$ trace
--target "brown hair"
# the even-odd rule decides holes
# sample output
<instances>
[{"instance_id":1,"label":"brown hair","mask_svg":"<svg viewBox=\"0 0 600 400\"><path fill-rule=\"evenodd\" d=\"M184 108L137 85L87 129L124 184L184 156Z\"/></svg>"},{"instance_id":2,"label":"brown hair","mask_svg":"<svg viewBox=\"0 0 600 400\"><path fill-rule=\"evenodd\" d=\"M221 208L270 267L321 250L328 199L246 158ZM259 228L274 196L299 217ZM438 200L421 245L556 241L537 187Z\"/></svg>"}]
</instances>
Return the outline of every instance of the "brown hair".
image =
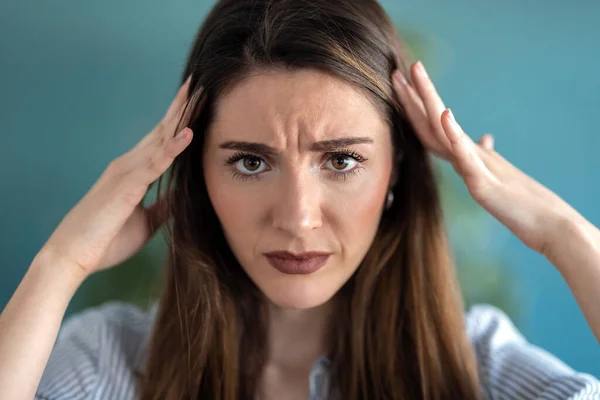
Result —
<instances>
[{"instance_id":1,"label":"brown hair","mask_svg":"<svg viewBox=\"0 0 600 400\"><path fill-rule=\"evenodd\" d=\"M217 3L198 32L180 82L192 75L187 105L197 112L188 124L196 135L191 145L174 161L168 183L170 222L167 227L171 252L141 385L141 399L249 399L254 396L266 353L266 321L263 297L233 255L208 196L202 169L203 139L212 119L216 99L250 76L265 70L317 69L348 82L364 92L390 124L397 157L398 180L393 189L396 201L383 215L376 237L359 268L335 297L336 312L330 328L331 396L347 399L476 399L480 397L476 363L465 333L464 316L443 221L435 175L427 152L418 140L391 88L391 72L397 68L407 74L407 51L383 8L375 0L222 0Z\"/></svg>"}]
</instances>

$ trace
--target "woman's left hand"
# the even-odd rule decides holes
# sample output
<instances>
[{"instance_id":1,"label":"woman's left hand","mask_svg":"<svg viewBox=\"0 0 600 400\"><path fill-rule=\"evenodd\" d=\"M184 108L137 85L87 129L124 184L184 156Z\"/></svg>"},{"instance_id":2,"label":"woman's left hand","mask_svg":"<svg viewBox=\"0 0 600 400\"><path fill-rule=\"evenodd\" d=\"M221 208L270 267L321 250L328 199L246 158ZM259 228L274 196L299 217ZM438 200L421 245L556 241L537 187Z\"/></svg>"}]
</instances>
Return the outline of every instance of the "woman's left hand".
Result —
<instances>
[{"instance_id":1,"label":"woman's left hand","mask_svg":"<svg viewBox=\"0 0 600 400\"><path fill-rule=\"evenodd\" d=\"M407 82L399 71L395 71L393 78L395 91L419 139L433 153L451 163L456 171L463 179L472 197L485 209L509 229L529 247L547 256L565 223L577 215L571 206L551 191L515 167L496 152L493 148L493 138L489 135L484 135L478 143L473 142L456 122L450 110L446 108L422 64L419 62L412 65L410 72L414 87Z\"/></svg>"}]
</instances>

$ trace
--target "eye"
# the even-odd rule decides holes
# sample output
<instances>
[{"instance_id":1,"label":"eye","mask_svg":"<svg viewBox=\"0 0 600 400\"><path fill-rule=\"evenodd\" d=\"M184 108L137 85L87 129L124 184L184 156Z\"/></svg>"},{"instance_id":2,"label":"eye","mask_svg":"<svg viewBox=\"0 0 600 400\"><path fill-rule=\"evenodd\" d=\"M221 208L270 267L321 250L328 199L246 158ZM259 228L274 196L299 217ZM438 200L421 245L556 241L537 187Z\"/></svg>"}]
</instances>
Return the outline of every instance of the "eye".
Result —
<instances>
[{"instance_id":1,"label":"eye","mask_svg":"<svg viewBox=\"0 0 600 400\"><path fill-rule=\"evenodd\" d=\"M264 162L260 158L251 156L249 157L245 157L237 161L235 164L236 167L240 172L248 174L257 174L263 171L266 167Z\"/></svg>"},{"instance_id":2,"label":"eye","mask_svg":"<svg viewBox=\"0 0 600 400\"><path fill-rule=\"evenodd\" d=\"M227 159L225 163L226 166L234 166L233 177L241 180L252 179L258 179L261 175L261 173L269 169L268 165L262 158L249 153L242 152L238 152Z\"/></svg>"},{"instance_id":3,"label":"eye","mask_svg":"<svg viewBox=\"0 0 600 400\"><path fill-rule=\"evenodd\" d=\"M347 172L353 169L359 162L351 156L346 154L334 154L327 160L327 164L332 166L331 170L335 172Z\"/></svg>"},{"instance_id":4,"label":"eye","mask_svg":"<svg viewBox=\"0 0 600 400\"><path fill-rule=\"evenodd\" d=\"M344 149L334 153L330 153L330 155L326 161L326 169L330 171L332 178L339 179L346 181L350 176L359 176L363 168L362 163L366 162L368 159L355 151L351 149Z\"/></svg>"}]
</instances>

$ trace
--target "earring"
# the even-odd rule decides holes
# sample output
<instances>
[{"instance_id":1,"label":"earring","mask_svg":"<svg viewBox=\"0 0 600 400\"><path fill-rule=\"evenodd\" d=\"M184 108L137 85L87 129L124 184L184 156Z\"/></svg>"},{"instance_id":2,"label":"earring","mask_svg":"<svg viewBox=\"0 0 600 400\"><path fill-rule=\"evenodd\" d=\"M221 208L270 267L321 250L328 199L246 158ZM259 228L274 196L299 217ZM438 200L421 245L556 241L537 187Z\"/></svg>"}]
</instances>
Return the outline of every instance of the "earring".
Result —
<instances>
[{"instance_id":1,"label":"earring","mask_svg":"<svg viewBox=\"0 0 600 400\"><path fill-rule=\"evenodd\" d=\"M392 191L390 189L387 194L386 205L386 210L390 209L393 203L394 199L394 195Z\"/></svg>"}]
</instances>

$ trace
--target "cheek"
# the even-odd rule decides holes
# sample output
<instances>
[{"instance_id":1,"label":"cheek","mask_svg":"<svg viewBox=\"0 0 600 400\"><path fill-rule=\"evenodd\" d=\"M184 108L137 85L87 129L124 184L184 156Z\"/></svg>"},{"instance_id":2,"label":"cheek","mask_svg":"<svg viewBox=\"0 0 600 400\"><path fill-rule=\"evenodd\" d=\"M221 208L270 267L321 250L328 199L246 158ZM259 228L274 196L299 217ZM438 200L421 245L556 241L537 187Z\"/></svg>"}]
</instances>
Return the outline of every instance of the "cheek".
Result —
<instances>
[{"instance_id":1,"label":"cheek","mask_svg":"<svg viewBox=\"0 0 600 400\"><path fill-rule=\"evenodd\" d=\"M337 215L336 219L339 223L354 227L356 231L364 227L377 225L381 214L388 189L391 170L391 163L386 160L381 160L381 164L376 165L366 174L357 178L355 183L351 183L345 184L337 188L332 187L328 195L329 200L334 206L333 210Z\"/></svg>"},{"instance_id":2,"label":"cheek","mask_svg":"<svg viewBox=\"0 0 600 400\"><path fill-rule=\"evenodd\" d=\"M332 206L330 210L331 216L329 220L341 246L341 258L348 267L356 268L372 244L380 222L390 181L391 165L391 160L380 160L383 162L373 168L368 176L362 176L357 179L357 185L349 185L343 190L331 190L328 194Z\"/></svg>"},{"instance_id":3,"label":"cheek","mask_svg":"<svg viewBox=\"0 0 600 400\"><path fill-rule=\"evenodd\" d=\"M263 196L261 190L248 190L246 186L256 186L251 183L239 182L231 177L231 173L220 171L213 167L207 167L205 176L208 193L214 209L222 225L225 234L231 247L234 252L239 254L239 250L248 246L251 240L256 237L256 230L260 228L257 226L261 211L261 199Z\"/></svg>"},{"instance_id":4,"label":"cheek","mask_svg":"<svg viewBox=\"0 0 600 400\"><path fill-rule=\"evenodd\" d=\"M379 223L385 197L387 193L388 180L379 177L375 179L363 180L360 186L350 191L344 191L342 198L339 193L331 193L332 199L335 195L335 209L334 207L335 218L332 218L334 225L334 229L341 233L346 237L339 238L347 241L346 246L356 246L360 242L364 242L367 247L370 243ZM365 246L359 245L361 249Z\"/></svg>"},{"instance_id":5,"label":"cheek","mask_svg":"<svg viewBox=\"0 0 600 400\"><path fill-rule=\"evenodd\" d=\"M380 215L384 198L387 192L387 182L383 179L370 180L361 185L360 190L356 191L353 195L344 199L343 210L347 221L352 221L356 225L360 226L369 225Z\"/></svg>"}]
</instances>

